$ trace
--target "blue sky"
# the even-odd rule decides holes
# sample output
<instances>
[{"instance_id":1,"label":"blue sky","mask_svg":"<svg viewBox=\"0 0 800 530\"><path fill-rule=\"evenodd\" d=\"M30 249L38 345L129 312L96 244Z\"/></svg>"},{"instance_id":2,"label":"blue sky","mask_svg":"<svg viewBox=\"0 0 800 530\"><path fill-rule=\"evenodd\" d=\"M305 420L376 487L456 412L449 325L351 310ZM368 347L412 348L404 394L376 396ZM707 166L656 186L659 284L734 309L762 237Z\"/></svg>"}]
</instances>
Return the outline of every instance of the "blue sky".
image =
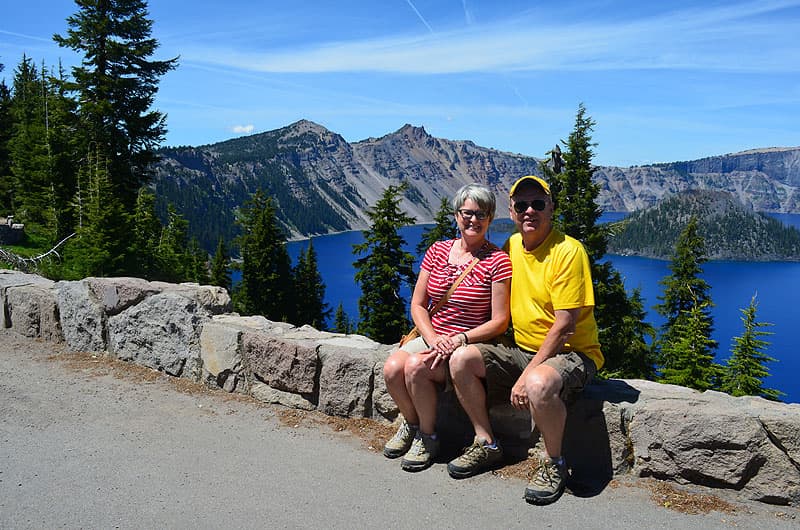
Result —
<instances>
[{"instance_id":1,"label":"blue sky","mask_svg":"<svg viewBox=\"0 0 800 530\"><path fill-rule=\"evenodd\" d=\"M155 107L168 115L167 145L200 145L282 127L302 118L316 121L351 142L386 135L408 123L426 128L434 136L540 157L570 133L580 101L597 123L594 130L596 164L623 166L694 159L755 148L800 145L800 0L722 1L524 1L422 0L261 1L153 0L148 5L159 43L158 60L180 55L180 67L162 78ZM81 59L52 43L51 34L67 32L66 18L78 9L70 0L0 0L0 62L8 85L23 53L49 66L75 64Z\"/></svg>"}]
</instances>

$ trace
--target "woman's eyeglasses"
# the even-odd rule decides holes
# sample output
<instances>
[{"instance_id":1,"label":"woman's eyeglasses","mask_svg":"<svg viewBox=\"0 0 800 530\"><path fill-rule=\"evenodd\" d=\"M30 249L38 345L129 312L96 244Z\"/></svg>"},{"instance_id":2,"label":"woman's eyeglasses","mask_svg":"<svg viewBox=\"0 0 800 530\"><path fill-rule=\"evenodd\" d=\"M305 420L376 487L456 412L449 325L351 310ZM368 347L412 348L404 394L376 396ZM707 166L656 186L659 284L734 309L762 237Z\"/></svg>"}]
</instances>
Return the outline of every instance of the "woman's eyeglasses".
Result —
<instances>
[{"instance_id":1,"label":"woman's eyeglasses","mask_svg":"<svg viewBox=\"0 0 800 530\"><path fill-rule=\"evenodd\" d=\"M459 209L458 208L458 212L463 219L469 219L473 217L477 218L479 220L484 220L488 218L488 213L484 211L479 210Z\"/></svg>"},{"instance_id":2,"label":"woman's eyeglasses","mask_svg":"<svg viewBox=\"0 0 800 530\"><path fill-rule=\"evenodd\" d=\"M542 199L536 199L531 201L514 201L513 208L518 213L524 213L530 207L537 211L543 211L546 207L546 201Z\"/></svg>"}]
</instances>

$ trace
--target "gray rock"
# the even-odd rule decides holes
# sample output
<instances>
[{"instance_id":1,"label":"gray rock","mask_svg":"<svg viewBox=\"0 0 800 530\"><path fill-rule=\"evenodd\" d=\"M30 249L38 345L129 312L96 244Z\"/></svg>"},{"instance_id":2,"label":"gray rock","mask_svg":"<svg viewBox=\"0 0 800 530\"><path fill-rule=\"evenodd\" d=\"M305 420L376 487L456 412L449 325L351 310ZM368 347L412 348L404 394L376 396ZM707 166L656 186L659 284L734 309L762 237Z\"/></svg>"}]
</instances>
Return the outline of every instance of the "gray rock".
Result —
<instances>
[{"instance_id":1,"label":"gray rock","mask_svg":"<svg viewBox=\"0 0 800 530\"><path fill-rule=\"evenodd\" d=\"M377 365L382 363L374 350L349 348L328 344L321 344L319 350L321 365L319 380L319 392L318 409L322 412L329 415L349 417L370 417L372 413L371 397L373 388L374 374Z\"/></svg>"},{"instance_id":2,"label":"gray rock","mask_svg":"<svg viewBox=\"0 0 800 530\"><path fill-rule=\"evenodd\" d=\"M39 283L8 287L5 292L5 312L8 316L7 322L10 322L10 327L18 333L28 337L44 339L55 342L63 342L63 336L60 325L58 308L52 282L46 283Z\"/></svg>"},{"instance_id":3,"label":"gray rock","mask_svg":"<svg viewBox=\"0 0 800 530\"><path fill-rule=\"evenodd\" d=\"M300 394L312 394L315 390L316 375L319 363L315 343L308 341L298 341L287 339L282 335L273 335L266 332L256 331L244 331L242 338L242 360L246 371L255 380L261 381L279 390Z\"/></svg>"},{"instance_id":4,"label":"gray rock","mask_svg":"<svg viewBox=\"0 0 800 530\"><path fill-rule=\"evenodd\" d=\"M194 300L173 292L166 292L149 297L142 302L108 319L109 351L119 359L133 362L155 369L162 370L171 375L199 379L201 375L199 371L201 365L199 339L202 323L211 317Z\"/></svg>"},{"instance_id":5,"label":"gray rock","mask_svg":"<svg viewBox=\"0 0 800 530\"><path fill-rule=\"evenodd\" d=\"M295 393L281 391L261 382L253 382L250 394L256 399L262 402L281 405L292 408L310 411L315 409L314 403L310 401L303 396Z\"/></svg>"},{"instance_id":6,"label":"gray rock","mask_svg":"<svg viewBox=\"0 0 800 530\"><path fill-rule=\"evenodd\" d=\"M50 287L54 284L52 281L37 275L29 274L11 270L0 269L0 327L5 328L10 328L12 324L9 311L6 300L6 295L9 288L30 285L39 285L45 287Z\"/></svg>"},{"instance_id":7,"label":"gray rock","mask_svg":"<svg viewBox=\"0 0 800 530\"><path fill-rule=\"evenodd\" d=\"M239 389L244 390L239 380L242 369L241 342L242 329L232 325L213 321L204 322L200 336L200 356L203 363L204 380L212 379L214 383L229 392Z\"/></svg>"},{"instance_id":8,"label":"gray rock","mask_svg":"<svg viewBox=\"0 0 800 530\"><path fill-rule=\"evenodd\" d=\"M61 281L56 284L56 296L65 340L70 349L74 351L103 352L107 350L106 314L103 305L96 297L90 288L90 282L83 280L79 281Z\"/></svg>"}]
</instances>

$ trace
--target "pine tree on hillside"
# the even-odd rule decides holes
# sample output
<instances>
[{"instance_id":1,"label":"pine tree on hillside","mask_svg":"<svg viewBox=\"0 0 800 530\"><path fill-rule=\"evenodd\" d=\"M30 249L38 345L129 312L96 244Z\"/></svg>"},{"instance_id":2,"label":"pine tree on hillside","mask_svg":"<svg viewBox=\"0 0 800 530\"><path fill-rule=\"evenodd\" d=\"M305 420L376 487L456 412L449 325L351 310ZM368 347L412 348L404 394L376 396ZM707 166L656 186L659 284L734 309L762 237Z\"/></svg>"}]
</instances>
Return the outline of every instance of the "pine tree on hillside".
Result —
<instances>
[{"instance_id":1,"label":"pine tree on hillside","mask_svg":"<svg viewBox=\"0 0 800 530\"><path fill-rule=\"evenodd\" d=\"M91 276L109 276L121 274L126 249L124 247L127 237L120 232L128 222L120 223L120 219L128 215L114 193L112 184L108 176L107 161L102 155L96 152L90 152L78 175L79 185L74 202L78 219L77 237L72 239L64 249L65 262L62 275L67 279L79 279Z\"/></svg>"},{"instance_id":2,"label":"pine tree on hillside","mask_svg":"<svg viewBox=\"0 0 800 530\"><path fill-rule=\"evenodd\" d=\"M423 256L427 249L436 242L442 240L454 239L458 235L457 226L455 221L453 207L450 200L445 197L441 197L440 206L434 218L435 225L429 229L423 231L421 239L416 248L417 255Z\"/></svg>"},{"instance_id":3,"label":"pine tree on hillside","mask_svg":"<svg viewBox=\"0 0 800 530\"><path fill-rule=\"evenodd\" d=\"M334 325L332 331L336 333L351 334L353 330L351 322L343 308L343 304L340 302L335 312L334 319Z\"/></svg>"},{"instance_id":4,"label":"pine tree on hillside","mask_svg":"<svg viewBox=\"0 0 800 530\"><path fill-rule=\"evenodd\" d=\"M666 320L662 328L663 335L661 340L667 340L671 335L670 330L681 315L697 306L704 307L703 311L711 331L712 317L709 309L713 306L709 293L710 287L706 281L700 277L702 273L702 264L707 261L704 241L698 230L697 218L692 217L682 231L676 243L675 250L670 266L671 274L659 282L664 288L663 295L658 298L663 302L655 306L658 313L663 316Z\"/></svg>"},{"instance_id":5,"label":"pine tree on hillside","mask_svg":"<svg viewBox=\"0 0 800 530\"><path fill-rule=\"evenodd\" d=\"M710 321L706 318L707 303L697 304L682 312L676 319L672 327L671 340L663 343L661 352L663 361L660 382L678 385L704 391L715 387L721 373L721 367L713 362L716 342L711 339Z\"/></svg>"},{"instance_id":6,"label":"pine tree on hillside","mask_svg":"<svg viewBox=\"0 0 800 530\"><path fill-rule=\"evenodd\" d=\"M354 254L361 257L353 263L356 269L355 280L360 286L362 293L358 303L360 320L358 326L358 332L382 343L388 344L395 343L407 330L408 324L406 302L399 294L403 282L413 286L415 278L413 270L414 256L402 249L405 241L398 231L402 227L414 224L414 218L401 211L399 205L399 197L406 189L406 184L398 186L389 186L373 208L367 212L371 222L371 227L363 232L365 241L361 244L353 245Z\"/></svg>"},{"instance_id":7,"label":"pine tree on hillside","mask_svg":"<svg viewBox=\"0 0 800 530\"><path fill-rule=\"evenodd\" d=\"M210 284L222 287L230 292L232 288L232 282L230 270L230 257L223 238L220 236L213 258L211 268Z\"/></svg>"},{"instance_id":8,"label":"pine tree on hillside","mask_svg":"<svg viewBox=\"0 0 800 530\"><path fill-rule=\"evenodd\" d=\"M30 58L24 57L15 71L11 111L14 124L12 136L9 141L10 159L14 184L15 216L29 226L28 231L32 230L45 236L48 243L56 242L56 203L50 164L47 130L46 100L44 82L45 74L39 71Z\"/></svg>"},{"instance_id":9,"label":"pine tree on hillside","mask_svg":"<svg viewBox=\"0 0 800 530\"><path fill-rule=\"evenodd\" d=\"M12 97L10 88L6 85L4 80L0 80L0 215L8 215L13 213L13 184L10 166L10 161L9 142L11 138L13 125L13 120L11 112ZM4 70L4 65L0 63L0 72Z\"/></svg>"},{"instance_id":10,"label":"pine tree on hillside","mask_svg":"<svg viewBox=\"0 0 800 530\"><path fill-rule=\"evenodd\" d=\"M156 253L158 266L157 279L175 283L184 281L189 277L191 264L187 258L188 238L188 222L176 210L173 205L169 203L168 208L167 223L162 228Z\"/></svg>"},{"instance_id":11,"label":"pine tree on hillside","mask_svg":"<svg viewBox=\"0 0 800 530\"><path fill-rule=\"evenodd\" d=\"M153 21L148 18L147 3L143 0L75 0L79 10L67 19L69 29L65 36L54 35L53 39L59 45L73 50L84 57L80 65L72 69L74 81L67 87L79 95L83 140L86 146L93 144L109 161L108 173L115 190L126 209L132 212L139 188L148 181L148 167L156 158L153 151L163 139L166 132L165 115L151 108L158 89L159 78L177 66L177 58L163 61L151 60L158 47L158 41L151 37Z\"/></svg>"},{"instance_id":12,"label":"pine tree on hillside","mask_svg":"<svg viewBox=\"0 0 800 530\"><path fill-rule=\"evenodd\" d=\"M561 231L581 241L589 255L595 298L595 317L597 321L601 346L605 359L602 375L632 378L647 378L653 375L653 352L646 339L654 334L652 326L642 321L641 298L629 297L624 287L623 279L610 262L601 262L607 250L608 233L606 227L596 223L602 213L596 204L600 189L593 181L594 168L592 162L594 154L591 134L595 123L587 114L584 105L580 103L576 117L574 128L564 145L558 164L561 170L558 174L546 163L539 165L544 178L551 184L551 191L556 207L554 223Z\"/></svg>"},{"instance_id":13,"label":"pine tree on hillside","mask_svg":"<svg viewBox=\"0 0 800 530\"><path fill-rule=\"evenodd\" d=\"M317 329L326 330L326 321L331 312L325 300L325 285L319 272L317 262L317 255L313 245L313 239L309 239L309 244L305 251L300 252L297 265L294 269L294 288L293 292L296 305L294 324L299 325L307 324Z\"/></svg>"},{"instance_id":14,"label":"pine tree on hillside","mask_svg":"<svg viewBox=\"0 0 800 530\"><path fill-rule=\"evenodd\" d=\"M763 379L770 375L765 363L777 361L762 351L770 344L761 338L773 333L759 329L773 324L757 322L756 318L757 302L754 294L748 307L742 310L743 335L734 338L734 345L731 356L723 369L722 381L720 390L734 396L759 396L772 400L778 401L783 393L774 389L763 388Z\"/></svg>"},{"instance_id":15,"label":"pine tree on hillside","mask_svg":"<svg viewBox=\"0 0 800 530\"><path fill-rule=\"evenodd\" d=\"M209 267L209 257L207 252L200 247L199 240L195 237L191 237L189 241L184 255L185 271L185 276L183 281L187 281L197 283L201 285L208 285L210 280Z\"/></svg>"},{"instance_id":16,"label":"pine tree on hillside","mask_svg":"<svg viewBox=\"0 0 800 530\"><path fill-rule=\"evenodd\" d=\"M294 316L294 300L292 290L291 262L286 247L286 237L278 224L275 207L272 200L259 190L243 206L237 221L242 228L242 235L238 238L242 261L242 278L234 293L234 307L244 315L261 315L272 321L291 321Z\"/></svg>"},{"instance_id":17,"label":"pine tree on hillside","mask_svg":"<svg viewBox=\"0 0 800 530\"><path fill-rule=\"evenodd\" d=\"M664 294L658 298L663 301L654 308L666 319L657 343L662 371L662 381L677 384L685 384L677 381L689 381L685 386L702 389L715 387L719 371L712 367L716 343L711 337L713 329L713 318L711 314L712 301L708 292L711 287L699 276L702 272L701 264L706 261L704 239L698 234L696 218L692 217L679 236L670 269L672 273L660 282L664 287ZM695 367L691 366L692 361L699 364Z\"/></svg>"},{"instance_id":18,"label":"pine tree on hillside","mask_svg":"<svg viewBox=\"0 0 800 530\"><path fill-rule=\"evenodd\" d=\"M132 226L133 231L132 238L132 246L130 254L133 263L128 269L136 271L137 276L150 280L161 278L158 256L158 247L162 229L161 223L156 215L155 208L156 197L152 190L145 186L140 189L137 199Z\"/></svg>"}]
</instances>

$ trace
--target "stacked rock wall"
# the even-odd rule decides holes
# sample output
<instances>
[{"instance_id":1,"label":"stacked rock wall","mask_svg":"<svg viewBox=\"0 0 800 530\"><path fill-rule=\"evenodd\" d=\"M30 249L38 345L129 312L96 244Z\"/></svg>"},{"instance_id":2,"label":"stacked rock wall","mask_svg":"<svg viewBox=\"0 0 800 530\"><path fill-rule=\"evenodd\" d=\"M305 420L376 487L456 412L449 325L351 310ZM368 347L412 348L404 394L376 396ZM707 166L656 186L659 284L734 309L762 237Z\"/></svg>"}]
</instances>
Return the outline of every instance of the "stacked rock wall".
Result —
<instances>
[{"instance_id":1,"label":"stacked rock wall","mask_svg":"<svg viewBox=\"0 0 800 530\"><path fill-rule=\"evenodd\" d=\"M65 343L74 351L100 352L180 377L188 378L267 402L340 416L392 421L399 414L383 382L382 365L394 346L379 344L363 336L335 334L232 313L230 297L223 288L193 284L170 284L133 278L88 278L78 281L53 282L35 275L0 270L0 325L24 336ZM713 391L702 392L640 380L611 380L592 383L569 411L564 450L571 469L572 490L588 494L601 490L616 475L629 474L738 491L746 498L777 504L800 504L800 405L776 403L753 397L736 398ZM526 450L537 442L528 414L519 412L502 402L489 408L494 430L505 447ZM447 436L460 439L469 435L469 424L451 392L440 395L438 428Z\"/></svg>"}]
</instances>

